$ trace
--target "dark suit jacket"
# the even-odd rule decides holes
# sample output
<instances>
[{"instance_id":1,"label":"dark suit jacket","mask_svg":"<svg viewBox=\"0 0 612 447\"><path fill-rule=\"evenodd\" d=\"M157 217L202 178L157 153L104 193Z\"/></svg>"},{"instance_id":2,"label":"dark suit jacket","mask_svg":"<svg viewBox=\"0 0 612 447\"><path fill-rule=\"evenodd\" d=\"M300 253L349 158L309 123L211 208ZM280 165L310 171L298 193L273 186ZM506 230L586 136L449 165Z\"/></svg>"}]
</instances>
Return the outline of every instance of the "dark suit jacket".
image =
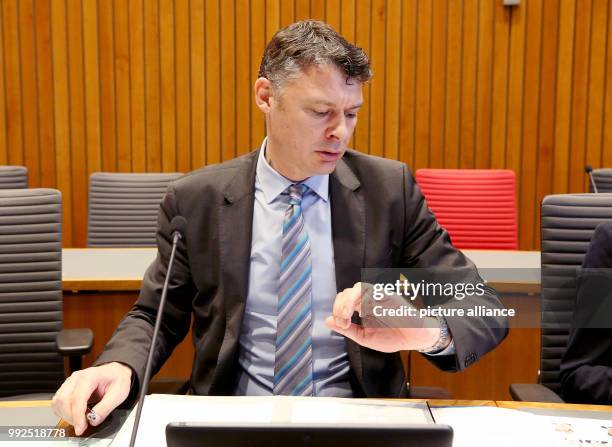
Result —
<instances>
[{"instance_id":1,"label":"dark suit jacket","mask_svg":"<svg viewBox=\"0 0 612 447\"><path fill-rule=\"evenodd\" d=\"M578 282L578 290L573 322L567 349L561 363L561 392L565 401L579 403L612 404L612 310L609 296L612 292L612 270L608 271L602 269L612 269L612 222L599 224L596 229L583 263L583 268L595 270L586 270ZM602 318L601 323L592 324L594 318ZM583 315L577 319L575 315ZM590 327L584 326L590 323Z\"/></svg>"},{"instance_id":2,"label":"dark suit jacket","mask_svg":"<svg viewBox=\"0 0 612 447\"><path fill-rule=\"evenodd\" d=\"M174 216L181 215L188 221L186 239L179 244L163 319L154 358L154 372L159 369L188 331L192 314L195 352L191 381L192 393L206 395L232 394L235 388L238 369L239 330L245 307L249 273L255 178L258 150L222 164L205 167L178 180L169 188L161 205L158 233L158 256L145 275L139 299L121 323L96 364L118 360L132 367L141 383L156 311L170 253L169 223ZM451 245L448 235L437 223L406 166L402 163L348 151L330 176L331 216L337 287L341 291L359 281L362 267L439 266L466 267L470 275L478 276L474 265ZM353 392L357 396L403 396L407 391L399 353L382 353L361 347L349 340L347 344ZM449 328L455 341L456 355L428 358L443 370L454 371L463 369L497 345L507 334L505 320L480 318L477 324L469 324L459 319L447 318ZM495 292L488 288L486 295L462 303L494 307L502 307Z\"/></svg>"}]
</instances>

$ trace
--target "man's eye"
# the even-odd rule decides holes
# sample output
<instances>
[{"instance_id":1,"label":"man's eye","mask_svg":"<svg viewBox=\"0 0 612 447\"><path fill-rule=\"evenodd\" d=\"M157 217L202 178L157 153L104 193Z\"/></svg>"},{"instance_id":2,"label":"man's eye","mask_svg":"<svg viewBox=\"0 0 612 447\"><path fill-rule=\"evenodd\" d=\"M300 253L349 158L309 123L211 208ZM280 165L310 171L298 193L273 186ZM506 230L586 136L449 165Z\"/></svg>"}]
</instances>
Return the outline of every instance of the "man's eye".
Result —
<instances>
[{"instance_id":1,"label":"man's eye","mask_svg":"<svg viewBox=\"0 0 612 447\"><path fill-rule=\"evenodd\" d=\"M352 118L356 118L357 117L357 113L351 112L345 114L346 117L352 119Z\"/></svg>"},{"instance_id":2,"label":"man's eye","mask_svg":"<svg viewBox=\"0 0 612 447\"><path fill-rule=\"evenodd\" d=\"M323 111L313 110L313 112L316 116L323 117L327 115L328 115L329 112L327 111Z\"/></svg>"}]
</instances>

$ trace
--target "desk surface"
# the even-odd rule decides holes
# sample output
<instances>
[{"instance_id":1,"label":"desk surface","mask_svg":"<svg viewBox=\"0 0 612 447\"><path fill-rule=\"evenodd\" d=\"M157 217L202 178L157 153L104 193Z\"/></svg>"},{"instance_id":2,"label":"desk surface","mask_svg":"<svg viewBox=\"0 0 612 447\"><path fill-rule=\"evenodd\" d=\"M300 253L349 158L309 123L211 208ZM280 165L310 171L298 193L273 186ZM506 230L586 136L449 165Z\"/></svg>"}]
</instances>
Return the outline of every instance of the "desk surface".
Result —
<instances>
[{"instance_id":1,"label":"desk surface","mask_svg":"<svg viewBox=\"0 0 612 447\"><path fill-rule=\"evenodd\" d=\"M551 414L556 416L582 417L576 412L588 411L596 413L587 414L587 417L608 420L607 413L612 414L612 406L564 404L551 404L543 403L473 400L425 400L431 408L455 406L459 407L472 406L483 406L526 410L530 412L534 409L557 410L569 410L567 415ZM28 401L12 402L0 402L0 414L4 413L2 419L10 423L4 425L35 426L53 426L52 421L57 421L55 427L67 430L69 436L74 437L74 430L72 426L54 416L50 407L51 401ZM409 400L404 401L415 402L424 402L424 400ZM112 437L116 432L116 427L111 433ZM105 434L103 438L108 439L109 434ZM28 414L23 412L29 408ZM41 410L49 410L42 414ZM61 441L58 445L64 445Z\"/></svg>"},{"instance_id":2,"label":"desk surface","mask_svg":"<svg viewBox=\"0 0 612 447\"><path fill-rule=\"evenodd\" d=\"M63 289L68 291L87 290L120 290L127 291L140 289L142 278L147 268L155 258L157 252L156 248L74 248L62 250L62 273Z\"/></svg>"},{"instance_id":3,"label":"desk surface","mask_svg":"<svg viewBox=\"0 0 612 447\"><path fill-rule=\"evenodd\" d=\"M63 289L67 291L90 290L139 290L142 278L147 268L156 257L156 248L75 248L62 250L63 262L62 275ZM500 291L533 292L539 290L540 274L540 252L528 251L464 250L463 252L476 264L484 278Z\"/></svg>"},{"instance_id":4,"label":"desk surface","mask_svg":"<svg viewBox=\"0 0 612 447\"><path fill-rule=\"evenodd\" d=\"M612 412L612 405L596 405L578 404L556 403L528 402L506 401L476 400L449 400L427 399L402 399L402 401L415 402L427 402L431 407L454 406L494 406L513 409L528 408L556 409L582 411L599 411ZM47 407L51 407L51 401L5 401L0 403L0 408L24 408ZM66 425L62 420L57 422Z\"/></svg>"}]
</instances>

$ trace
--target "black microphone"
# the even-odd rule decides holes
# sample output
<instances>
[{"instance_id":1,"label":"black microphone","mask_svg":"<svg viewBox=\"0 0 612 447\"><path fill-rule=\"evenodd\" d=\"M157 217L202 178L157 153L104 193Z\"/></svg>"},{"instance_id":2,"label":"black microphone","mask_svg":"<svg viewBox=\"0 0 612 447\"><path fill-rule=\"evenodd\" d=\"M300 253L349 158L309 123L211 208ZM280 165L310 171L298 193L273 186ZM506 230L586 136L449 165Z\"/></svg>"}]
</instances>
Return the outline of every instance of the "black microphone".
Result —
<instances>
[{"instance_id":1,"label":"black microphone","mask_svg":"<svg viewBox=\"0 0 612 447\"><path fill-rule=\"evenodd\" d=\"M172 248L158 309L152 338L148 356L145 368L145 372L140 395L130 442L129 446L133 447L135 443L136 438L145 396L148 390L148 386L151 374L152 360L154 349L159 331L167 293L168 286L178 241L185 238L185 231L187 226L187 222L185 218L181 216L175 216L170 223L170 232L172 239Z\"/></svg>"},{"instance_id":2,"label":"black microphone","mask_svg":"<svg viewBox=\"0 0 612 447\"><path fill-rule=\"evenodd\" d=\"M585 174L586 172L589 176L593 190L594 193L598 193L598 192L595 181L592 174L593 170L592 166L590 165L586 165L585 168Z\"/></svg>"}]
</instances>

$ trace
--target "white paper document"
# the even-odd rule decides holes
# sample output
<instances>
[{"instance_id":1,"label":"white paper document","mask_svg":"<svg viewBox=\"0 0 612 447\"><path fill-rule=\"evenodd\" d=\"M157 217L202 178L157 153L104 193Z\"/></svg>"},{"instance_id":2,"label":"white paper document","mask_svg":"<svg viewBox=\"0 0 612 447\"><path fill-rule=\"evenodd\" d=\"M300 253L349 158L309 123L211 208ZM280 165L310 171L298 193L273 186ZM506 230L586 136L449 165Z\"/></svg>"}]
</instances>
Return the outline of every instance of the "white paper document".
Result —
<instances>
[{"instance_id":1,"label":"white paper document","mask_svg":"<svg viewBox=\"0 0 612 447\"><path fill-rule=\"evenodd\" d=\"M444 407L431 409L436 423L447 424L453 427L454 433L453 447L477 447L481 446L512 447L569 447L588 446L593 447L604 446L608 447L612 445L612 422L599 419L578 418L557 416L539 415L517 410L492 407Z\"/></svg>"},{"instance_id":2,"label":"white paper document","mask_svg":"<svg viewBox=\"0 0 612 447\"><path fill-rule=\"evenodd\" d=\"M146 398L141 417L136 446L141 447L165 446L165 427L170 422L230 423L286 423L372 426L379 426L383 424L424 424L432 422L430 414L426 404L363 399L320 398L275 396L271 397L223 397L160 395L151 395ZM129 444L135 414L133 410L112 443L111 447L123 447Z\"/></svg>"}]
</instances>

